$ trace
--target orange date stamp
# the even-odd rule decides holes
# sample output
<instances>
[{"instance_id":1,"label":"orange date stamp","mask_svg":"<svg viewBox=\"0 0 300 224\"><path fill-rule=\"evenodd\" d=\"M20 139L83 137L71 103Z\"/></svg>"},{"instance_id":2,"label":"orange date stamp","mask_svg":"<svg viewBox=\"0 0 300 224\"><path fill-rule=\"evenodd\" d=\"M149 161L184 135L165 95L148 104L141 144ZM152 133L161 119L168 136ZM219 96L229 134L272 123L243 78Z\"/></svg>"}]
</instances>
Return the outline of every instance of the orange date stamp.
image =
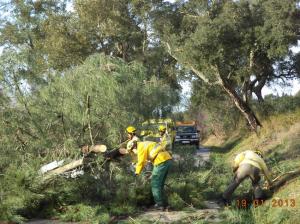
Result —
<instances>
[{"instance_id":1,"label":"orange date stamp","mask_svg":"<svg viewBox=\"0 0 300 224\"><path fill-rule=\"evenodd\" d=\"M290 208L296 207L296 200L292 198L290 199L283 199L277 198L271 200L270 205L273 208L290 207L292 207ZM266 201L264 200L260 200L256 199L250 202L245 199L240 199L236 200L236 206L240 208L246 208L250 206L252 206L255 208L259 206L266 205Z\"/></svg>"}]
</instances>

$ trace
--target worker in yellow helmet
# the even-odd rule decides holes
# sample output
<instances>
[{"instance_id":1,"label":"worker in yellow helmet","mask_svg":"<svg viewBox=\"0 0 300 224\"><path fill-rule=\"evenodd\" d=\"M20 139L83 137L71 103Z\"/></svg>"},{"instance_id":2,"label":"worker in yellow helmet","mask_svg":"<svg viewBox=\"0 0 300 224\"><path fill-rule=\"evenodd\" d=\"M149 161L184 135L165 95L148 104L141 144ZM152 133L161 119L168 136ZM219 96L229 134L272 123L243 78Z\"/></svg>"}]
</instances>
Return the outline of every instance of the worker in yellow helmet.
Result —
<instances>
[{"instance_id":1,"label":"worker in yellow helmet","mask_svg":"<svg viewBox=\"0 0 300 224\"><path fill-rule=\"evenodd\" d=\"M158 130L161 137L160 138L160 142L166 149L170 149L171 147L171 140L169 134L167 133L167 129L165 125L159 125L159 126Z\"/></svg>"},{"instance_id":2,"label":"worker in yellow helmet","mask_svg":"<svg viewBox=\"0 0 300 224\"><path fill-rule=\"evenodd\" d=\"M137 142L138 140L139 142L139 139L136 134L136 128L132 126L128 126L126 129L127 135L127 139L128 137L126 148L129 154L131 152L136 148L135 146ZM135 153L136 155L136 152Z\"/></svg>"},{"instance_id":3,"label":"worker in yellow helmet","mask_svg":"<svg viewBox=\"0 0 300 224\"><path fill-rule=\"evenodd\" d=\"M262 199L263 193L259 183L261 178L260 179L260 174L263 173L270 187L272 184L271 175L264 161L261 151L258 150L254 151L247 150L237 155L235 158L233 166L233 172L235 173L234 178L228 187L223 194L223 202L228 204L233 193L238 186L243 181L247 178L251 179L254 191L254 195L255 199Z\"/></svg>"},{"instance_id":4,"label":"worker in yellow helmet","mask_svg":"<svg viewBox=\"0 0 300 224\"><path fill-rule=\"evenodd\" d=\"M158 130L161 137L161 141L163 141L166 137L167 133L166 132L167 128L166 130L166 126L162 125L159 125L159 126Z\"/></svg>"},{"instance_id":5,"label":"worker in yellow helmet","mask_svg":"<svg viewBox=\"0 0 300 224\"><path fill-rule=\"evenodd\" d=\"M138 162L137 161L135 172L136 175L140 175L143 169L146 165L149 160L153 165L151 180L151 188L155 203L154 208L159 210L163 210L167 207L167 202L166 197L163 190L167 175L169 170L171 166L172 157L171 156L162 145L156 142L147 141L143 142L137 142L136 146Z\"/></svg>"},{"instance_id":6,"label":"worker in yellow helmet","mask_svg":"<svg viewBox=\"0 0 300 224\"><path fill-rule=\"evenodd\" d=\"M136 134L136 128L132 126L128 126L126 129L127 135L128 140L127 138L126 150L126 154L129 154L131 158L131 163L130 170L134 171L135 170L135 166L137 162L137 152L136 150L137 142L140 141L137 135Z\"/></svg>"}]
</instances>

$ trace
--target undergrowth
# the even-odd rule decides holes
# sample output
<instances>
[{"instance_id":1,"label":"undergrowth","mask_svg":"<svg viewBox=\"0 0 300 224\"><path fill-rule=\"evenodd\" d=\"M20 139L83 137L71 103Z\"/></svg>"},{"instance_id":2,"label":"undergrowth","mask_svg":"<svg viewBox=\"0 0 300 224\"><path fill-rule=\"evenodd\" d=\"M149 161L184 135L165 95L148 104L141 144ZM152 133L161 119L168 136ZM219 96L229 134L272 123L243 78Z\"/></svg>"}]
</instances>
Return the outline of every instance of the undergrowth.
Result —
<instances>
[{"instance_id":1,"label":"undergrowth","mask_svg":"<svg viewBox=\"0 0 300 224\"><path fill-rule=\"evenodd\" d=\"M32 218L55 218L64 221L95 223L103 223L116 222L129 216L133 217L153 204L150 182L143 176L135 178L129 166L130 158L124 158L119 161L104 162L100 155L93 167L87 167L85 175L74 179L59 176L46 183L42 182L38 174L38 169L45 159L36 158L32 163L11 163L7 165L5 174L1 174L0 191L1 200L0 209L0 220L8 220L16 223L20 223ZM166 182L166 189L169 204L173 210L187 210L192 208L205 209L204 200L219 200L221 193L225 190L233 176L231 169L231 162L235 155L244 150L258 148L264 152L266 162L274 177L288 171L294 170L300 166L299 157L300 135L300 110L271 117L263 122L263 128L259 135L248 133L241 136L235 135L218 146L211 147L211 153L210 162L200 167L196 165L195 146L176 146L173 152L174 162ZM251 205L244 209L237 208L237 200L252 194L250 181L244 181L234 194L232 206L223 210L220 214L221 223L296 223L299 218L299 212L300 192L299 187L300 181L298 177L275 192L270 199L263 205L255 208ZM287 206L272 207L272 199L280 199L285 200L296 199L296 207ZM206 223L200 219L194 219L192 223Z\"/></svg>"}]
</instances>

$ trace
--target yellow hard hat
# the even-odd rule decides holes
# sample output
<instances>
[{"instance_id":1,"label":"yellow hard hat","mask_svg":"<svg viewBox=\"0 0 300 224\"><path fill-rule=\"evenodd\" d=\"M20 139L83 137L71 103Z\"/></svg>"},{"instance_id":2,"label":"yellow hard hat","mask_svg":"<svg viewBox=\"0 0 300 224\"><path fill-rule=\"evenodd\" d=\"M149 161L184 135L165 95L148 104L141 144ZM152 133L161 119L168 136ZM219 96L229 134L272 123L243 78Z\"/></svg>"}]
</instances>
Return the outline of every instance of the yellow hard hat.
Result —
<instances>
[{"instance_id":1,"label":"yellow hard hat","mask_svg":"<svg viewBox=\"0 0 300 224\"><path fill-rule=\"evenodd\" d=\"M127 133L132 134L136 132L136 128L132 126L128 126L126 129Z\"/></svg>"},{"instance_id":2,"label":"yellow hard hat","mask_svg":"<svg viewBox=\"0 0 300 224\"><path fill-rule=\"evenodd\" d=\"M163 125L160 125L159 127L159 131L165 131L166 129L167 128Z\"/></svg>"}]
</instances>

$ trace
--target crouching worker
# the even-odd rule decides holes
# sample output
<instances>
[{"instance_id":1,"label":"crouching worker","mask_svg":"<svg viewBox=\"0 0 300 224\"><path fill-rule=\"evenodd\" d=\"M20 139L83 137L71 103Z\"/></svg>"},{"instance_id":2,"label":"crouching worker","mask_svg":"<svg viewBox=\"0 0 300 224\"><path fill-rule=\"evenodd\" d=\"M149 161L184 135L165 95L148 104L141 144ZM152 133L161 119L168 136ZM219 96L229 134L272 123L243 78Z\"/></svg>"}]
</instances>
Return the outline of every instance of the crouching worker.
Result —
<instances>
[{"instance_id":1,"label":"crouching worker","mask_svg":"<svg viewBox=\"0 0 300 224\"><path fill-rule=\"evenodd\" d=\"M170 154L158 143L149 141L143 142L137 142L137 149L138 161L137 161L135 174L138 175L140 174L147 163L147 161L151 161L153 165L151 180L151 188L155 203L154 208L160 210L164 210L167 206L167 201L166 196L164 193L164 185L172 162L172 158Z\"/></svg>"},{"instance_id":2,"label":"crouching worker","mask_svg":"<svg viewBox=\"0 0 300 224\"><path fill-rule=\"evenodd\" d=\"M254 151L247 150L239 154L235 158L233 168L233 172L235 173L234 178L231 183L222 195L224 204L228 204L233 193L238 186L243 181L247 178L251 179L254 192L254 199L263 199L263 192L260 186L260 177L261 171L264 175L270 187L272 183L270 174L266 165L263 159L262 153L258 150L254 152Z\"/></svg>"}]
</instances>

